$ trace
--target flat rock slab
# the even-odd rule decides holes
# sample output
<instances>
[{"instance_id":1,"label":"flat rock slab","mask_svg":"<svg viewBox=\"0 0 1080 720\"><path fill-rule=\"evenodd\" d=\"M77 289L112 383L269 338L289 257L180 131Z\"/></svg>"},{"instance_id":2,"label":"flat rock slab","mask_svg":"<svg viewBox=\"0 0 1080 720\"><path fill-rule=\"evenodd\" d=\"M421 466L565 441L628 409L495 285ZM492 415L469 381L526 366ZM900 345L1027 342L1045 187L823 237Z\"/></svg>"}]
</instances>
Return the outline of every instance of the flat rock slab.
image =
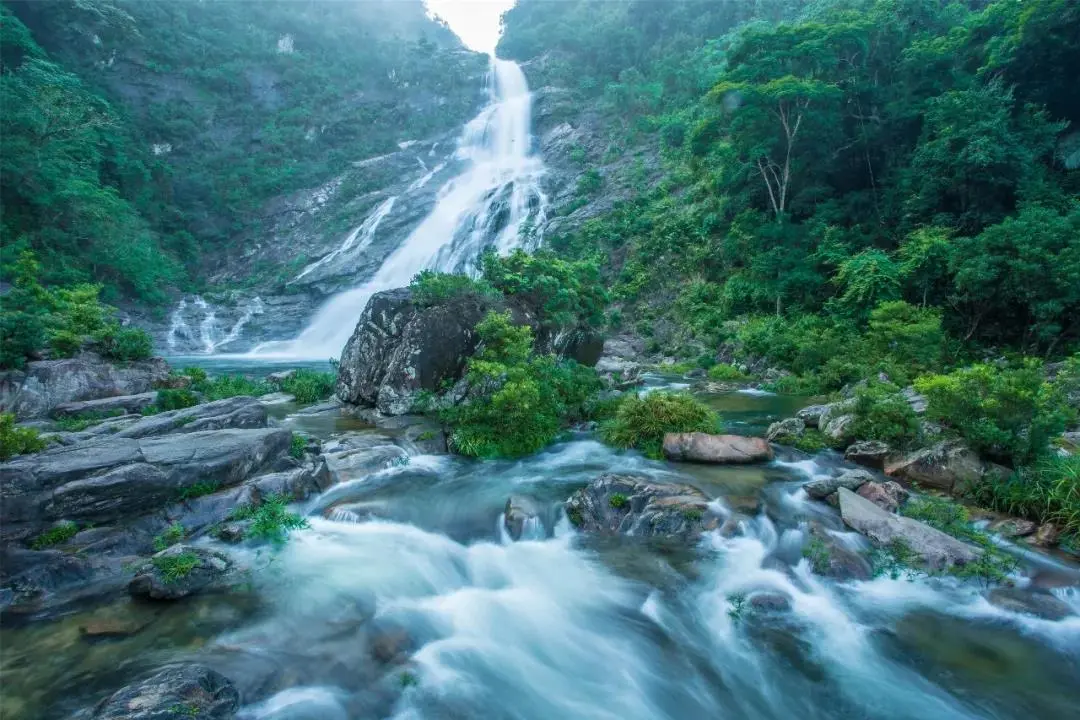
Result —
<instances>
[{"instance_id":1,"label":"flat rock slab","mask_svg":"<svg viewBox=\"0 0 1080 720\"><path fill-rule=\"evenodd\" d=\"M668 433L663 437L663 454L670 460L717 464L741 464L767 461L773 458L772 448L765 439L732 435L721 435L696 432L692 433Z\"/></svg>"},{"instance_id":2,"label":"flat rock slab","mask_svg":"<svg viewBox=\"0 0 1080 720\"><path fill-rule=\"evenodd\" d=\"M977 560L981 554L980 550L916 520L887 512L870 501L841 486L837 491L842 519L848 526L867 537L879 546L887 546L897 541L902 542L920 557L930 569L941 570L957 565L963 565Z\"/></svg>"},{"instance_id":3,"label":"flat rock slab","mask_svg":"<svg viewBox=\"0 0 1080 720\"><path fill-rule=\"evenodd\" d=\"M155 402L157 397L157 391L142 393L60 404L53 409L51 414L58 418L84 415L116 413L118 411L125 413L138 413Z\"/></svg>"},{"instance_id":4,"label":"flat rock slab","mask_svg":"<svg viewBox=\"0 0 1080 720\"><path fill-rule=\"evenodd\" d=\"M173 546L156 554L138 570L128 587L130 595L158 600L175 600L205 590L213 588L221 584L232 567L232 563L225 554L205 549L182 544ZM182 571L170 575L168 570L182 567Z\"/></svg>"}]
</instances>

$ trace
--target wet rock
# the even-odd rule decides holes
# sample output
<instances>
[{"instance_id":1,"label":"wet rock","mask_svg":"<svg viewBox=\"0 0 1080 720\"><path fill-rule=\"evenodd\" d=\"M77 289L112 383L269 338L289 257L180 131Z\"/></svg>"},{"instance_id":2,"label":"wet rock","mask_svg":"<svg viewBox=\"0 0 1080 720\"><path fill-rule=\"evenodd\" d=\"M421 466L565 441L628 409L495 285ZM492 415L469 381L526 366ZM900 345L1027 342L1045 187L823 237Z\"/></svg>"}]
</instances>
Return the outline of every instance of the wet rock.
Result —
<instances>
[{"instance_id":1,"label":"wet rock","mask_svg":"<svg viewBox=\"0 0 1080 720\"><path fill-rule=\"evenodd\" d=\"M805 421L797 417L772 423L767 430L766 437L769 442L777 442L783 444L788 443L802 435L805 431L806 427Z\"/></svg>"},{"instance_id":2,"label":"wet rock","mask_svg":"<svg viewBox=\"0 0 1080 720\"><path fill-rule=\"evenodd\" d=\"M986 467L975 452L960 441L950 440L937 443L931 447L917 450L886 462L885 474L909 482L950 492L957 491L980 480L986 471Z\"/></svg>"},{"instance_id":3,"label":"wet rock","mask_svg":"<svg viewBox=\"0 0 1080 720\"><path fill-rule=\"evenodd\" d=\"M749 605L755 612L764 613L783 613L789 611L791 606L790 599L785 595L781 593L769 592L759 592L750 596L749 601Z\"/></svg>"},{"instance_id":4,"label":"wet rock","mask_svg":"<svg viewBox=\"0 0 1080 720\"><path fill-rule=\"evenodd\" d=\"M1034 533L1026 538L1026 542L1037 547L1049 547L1057 544L1061 534L1060 528L1053 523L1045 523L1038 527Z\"/></svg>"},{"instance_id":5,"label":"wet rock","mask_svg":"<svg viewBox=\"0 0 1080 720\"><path fill-rule=\"evenodd\" d=\"M603 342L603 356L609 356L629 360L636 360L640 358L645 350L645 342L640 338L629 335L621 335L608 338Z\"/></svg>"},{"instance_id":6,"label":"wet rock","mask_svg":"<svg viewBox=\"0 0 1080 720\"><path fill-rule=\"evenodd\" d=\"M866 482L858 488L857 494L873 503L887 512L896 513L908 496L908 492L897 483L893 481L879 482Z\"/></svg>"},{"instance_id":7,"label":"wet rock","mask_svg":"<svg viewBox=\"0 0 1080 720\"><path fill-rule=\"evenodd\" d=\"M688 485L656 483L641 477L605 474L571 496L565 506L568 518L578 529L588 533L616 533L646 537L662 537L695 540L704 530L714 529L719 521L709 510L707 497L698 489Z\"/></svg>"},{"instance_id":8,"label":"wet rock","mask_svg":"<svg viewBox=\"0 0 1080 720\"><path fill-rule=\"evenodd\" d=\"M858 580L869 580L873 574L873 569L869 560L859 553L847 547L835 536L819 525L815 524L810 529L811 543L804 548L804 555L810 562L812 571L819 575L841 581ZM834 493L831 498L838 497Z\"/></svg>"},{"instance_id":9,"label":"wet rock","mask_svg":"<svg viewBox=\"0 0 1080 720\"><path fill-rule=\"evenodd\" d=\"M126 396L148 393L169 377L169 369L164 360L157 358L145 361L125 363L111 363L92 353L86 353L74 358L29 362L24 370L15 370L0 373L0 412L11 412L20 420L45 417L56 407L64 404L118 396Z\"/></svg>"},{"instance_id":10,"label":"wet rock","mask_svg":"<svg viewBox=\"0 0 1080 720\"><path fill-rule=\"evenodd\" d=\"M76 518L93 522L106 522L150 512L174 500L183 490L210 482L224 488L240 483L288 452L292 432L282 429L207 431L137 439L115 437L103 438L16 459L0 466L0 534L6 538L21 538L34 533L48 521L64 518Z\"/></svg>"},{"instance_id":11,"label":"wet rock","mask_svg":"<svg viewBox=\"0 0 1080 720\"><path fill-rule=\"evenodd\" d=\"M531 520L538 520L540 511L532 499L522 496L515 495L508 498L504 510L504 525L511 538L519 541L526 533L526 528Z\"/></svg>"},{"instance_id":12,"label":"wet rock","mask_svg":"<svg viewBox=\"0 0 1080 720\"><path fill-rule=\"evenodd\" d=\"M342 353L336 394L343 402L376 407L380 412L390 415L407 414L422 391L438 392L445 381L455 382L462 376L466 362L475 350L479 341L474 328L491 307L491 302L479 297L465 296L443 304L421 308L414 303L409 288L374 293L363 311L355 331Z\"/></svg>"},{"instance_id":13,"label":"wet rock","mask_svg":"<svg viewBox=\"0 0 1080 720\"><path fill-rule=\"evenodd\" d=\"M874 480L873 474L867 471L859 469L850 469L837 476L818 478L804 485L803 488L809 497L818 500L822 500L836 492L841 486L853 491L858 489L863 485Z\"/></svg>"},{"instance_id":14,"label":"wet rock","mask_svg":"<svg viewBox=\"0 0 1080 720\"><path fill-rule=\"evenodd\" d=\"M1068 604L1049 593L1021 589L1010 587L1000 587L990 591L987 598L991 604L1010 612L1028 614L1042 619L1054 621L1061 620L1074 614L1073 610Z\"/></svg>"},{"instance_id":15,"label":"wet rock","mask_svg":"<svg viewBox=\"0 0 1080 720\"><path fill-rule=\"evenodd\" d=\"M1026 519L1016 518L1005 518L991 523L988 529L993 532L1007 538L1013 538L1029 536L1036 532L1038 525L1034 522Z\"/></svg>"},{"instance_id":16,"label":"wet rock","mask_svg":"<svg viewBox=\"0 0 1080 720\"><path fill-rule=\"evenodd\" d=\"M887 443L880 441L861 441L850 445L845 452L845 457L847 461L879 470L883 470L887 458L892 454L892 450Z\"/></svg>"},{"instance_id":17,"label":"wet rock","mask_svg":"<svg viewBox=\"0 0 1080 720\"><path fill-rule=\"evenodd\" d=\"M250 520L243 520L241 521L232 521L223 523L216 528L215 536L223 542L234 544L243 542L246 538L253 522Z\"/></svg>"},{"instance_id":18,"label":"wet rock","mask_svg":"<svg viewBox=\"0 0 1080 720\"><path fill-rule=\"evenodd\" d=\"M826 437L830 439L834 444L841 447L846 443L854 439L854 430L855 416L851 414L846 414L830 418L827 424L824 425L822 431Z\"/></svg>"},{"instance_id":19,"label":"wet rock","mask_svg":"<svg viewBox=\"0 0 1080 720\"><path fill-rule=\"evenodd\" d=\"M223 553L183 544L178 544L156 554L138 570L128 587L130 595L158 600L174 600L221 585L232 566L231 562Z\"/></svg>"},{"instance_id":20,"label":"wet rock","mask_svg":"<svg viewBox=\"0 0 1080 720\"><path fill-rule=\"evenodd\" d=\"M403 433L403 438L405 442L413 447L419 454L438 455L444 455L449 453L446 432L436 423L427 421L408 426Z\"/></svg>"},{"instance_id":21,"label":"wet rock","mask_svg":"<svg viewBox=\"0 0 1080 720\"><path fill-rule=\"evenodd\" d=\"M760 462L772 459L774 453L768 442L762 438L756 438L732 435L721 435L696 432L692 433L668 433L663 437L663 453L669 460L717 464L736 464Z\"/></svg>"},{"instance_id":22,"label":"wet rock","mask_svg":"<svg viewBox=\"0 0 1080 720\"><path fill-rule=\"evenodd\" d=\"M819 428L819 420L829 407L828 405L811 405L800 410L796 413L796 417L804 422L806 427L813 428Z\"/></svg>"},{"instance_id":23,"label":"wet rock","mask_svg":"<svg viewBox=\"0 0 1080 720\"><path fill-rule=\"evenodd\" d=\"M825 433L830 423L839 418L846 415L850 415L854 409L854 401L850 400L844 400L825 405L818 415L817 420L817 427Z\"/></svg>"},{"instance_id":24,"label":"wet rock","mask_svg":"<svg viewBox=\"0 0 1080 720\"><path fill-rule=\"evenodd\" d=\"M80 625L79 630L83 637L92 640L114 639L128 637L136 634L153 622L154 616L148 613L141 613L134 610L129 602L124 604L108 606L97 611Z\"/></svg>"},{"instance_id":25,"label":"wet rock","mask_svg":"<svg viewBox=\"0 0 1080 720\"><path fill-rule=\"evenodd\" d=\"M296 371L294 368L287 370L271 373L266 376L266 380L274 386L279 387L284 383L295 375Z\"/></svg>"},{"instance_id":26,"label":"wet rock","mask_svg":"<svg viewBox=\"0 0 1080 720\"><path fill-rule=\"evenodd\" d=\"M238 396L177 410L160 413L146 418L116 433L116 437L140 438L179 433L190 433L213 430L236 429L255 429L268 427L268 416L265 406L254 397Z\"/></svg>"},{"instance_id":27,"label":"wet rock","mask_svg":"<svg viewBox=\"0 0 1080 720\"><path fill-rule=\"evenodd\" d=\"M173 720L177 718L197 718L201 720L226 720L235 717L240 702L239 693L228 679L206 666L194 664L166 666L149 678L121 689L105 700L95 710L92 720Z\"/></svg>"},{"instance_id":28,"label":"wet rock","mask_svg":"<svg viewBox=\"0 0 1080 720\"><path fill-rule=\"evenodd\" d=\"M101 414L138 413L155 402L157 397L157 391L111 397L92 400L64 403L52 408L51 416L58 418L94 414Z\"/></svg>"},{"instance_id":29,"label":"wet rock","mask_svg":"<svg viewBox=\"0 0 1080 720\"><path fill-rule=\"evenodd\" d=\"M887 546L896 541L903 541L932 570L942 570L955 565L963 565L977 560L982 550L960 541L919 521L889 513L868 500L845 488L839 488L838 493L841 516L845 524L864 535L879 546Z\"/></svg>"}]
</instances>

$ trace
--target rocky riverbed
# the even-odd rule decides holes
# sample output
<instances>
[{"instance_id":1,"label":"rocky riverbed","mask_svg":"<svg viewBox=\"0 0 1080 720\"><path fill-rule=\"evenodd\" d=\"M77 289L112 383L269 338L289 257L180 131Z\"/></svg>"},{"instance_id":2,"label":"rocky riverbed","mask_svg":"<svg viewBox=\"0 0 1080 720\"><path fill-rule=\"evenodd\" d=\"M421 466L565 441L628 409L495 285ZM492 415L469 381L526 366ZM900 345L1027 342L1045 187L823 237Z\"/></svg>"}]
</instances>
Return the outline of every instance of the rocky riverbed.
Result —
<instances>
[{"instance_id":1,"label":"rocky riverbed","mask_svg":"<svg viewBox=\"0 0 1080 720\"><path fill-rule=\"evenodd\" d=\"M304 407L285 396L236 397L145 417L137 410L61 436L53 448L0 465L3 492L4 714L19 717L151 718L177 710L202 718L688 717L725 708L737 717L1064 717L1078 701L1080 624L1077 568L999 539L1018 563L1002 583L947 572L977 562L984 550L895 512L919 495L881 472L828 451L810 455L753 437L813 402L644 372L638 391L687 386L726 417L730 441L671 440L671 455L683 458L690 447L755 448L754 456L694 455L696 462L658 461L604 447L584 428L563 442L522 461L478 461L449 456L438 424L409 414L392 416L335 401ZM250 510L263 506L296 514L296 528L284 544L256 536ZM916 556L915 572L882 570L879 551L901 539ZM138 394L91 401L117 409L140 407Z\"/></svg>"}]
</instances>

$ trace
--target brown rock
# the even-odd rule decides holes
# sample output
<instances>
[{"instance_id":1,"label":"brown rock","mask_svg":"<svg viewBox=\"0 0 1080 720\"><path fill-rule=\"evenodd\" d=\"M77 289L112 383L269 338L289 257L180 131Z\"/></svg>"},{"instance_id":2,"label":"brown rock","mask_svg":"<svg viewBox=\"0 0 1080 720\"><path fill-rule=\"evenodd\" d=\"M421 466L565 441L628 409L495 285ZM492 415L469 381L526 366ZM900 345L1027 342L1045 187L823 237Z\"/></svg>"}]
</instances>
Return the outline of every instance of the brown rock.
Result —
<instances>
[{"instance_id":1,"label":"brown rock","mask_svg":"<svg viewBox=\"0 0 1080 720\"><path fill-rule=\"evenodd\" d=\"M993 522L989 526L989 530L1002 536L1011 538L1028 536L1034 533L1038 526L1032 521L1019 518L1007 518Z\"/></svg>"},{"instance_id":2,"label":"brown rock","mask_svg":"<svg viewBox=\"0 0 1080 720\"><path fill-rule=\"evenodd\" d=\"M910 482L951 492L978 481L985 474L985 467L975 452L959 441L945 441L926 448L909 453L897 459L886 462L884 470L887 475Z\"/></svg>"},{"instance_id":3,"label":"brown rock","mask_svg":"<svg viewBox=\"0 0 1080 720\"><path fill-rule=\"evenodd\" d=\"M1031 544L1040 547L1048 547L1056 544L1061 534L1060 528L1056 525L1052 523L1045 523L1038 527L1034 534L1028 537L1026 541Z\"/></svg>"},{"instance_id":4,"label":"brown rock","mask_svg":"<svg viewBox=\"0 0 1080 720\"><path fill-rule=\"evenodd\" d=\"M872 502L879 507L891 513L896 512L909 494L898 483L891 481L885 482L868 482L860 486L856 492L860 496Z\"/></svg>"},{"instance_id":5,"label":"brown rock","mask_svg":"<svg viewBox=\"0 0 1080 720\"><path fill-rule=\"evenodd\" d=\"M694 432L696 433L669 433L664 436L663 445L663 453L669 460L721 464L732 464L751 463L772 460L773 452L768 442L762 438L756 438L731 435L718 435Z\"/></svg>"}]
</instances>

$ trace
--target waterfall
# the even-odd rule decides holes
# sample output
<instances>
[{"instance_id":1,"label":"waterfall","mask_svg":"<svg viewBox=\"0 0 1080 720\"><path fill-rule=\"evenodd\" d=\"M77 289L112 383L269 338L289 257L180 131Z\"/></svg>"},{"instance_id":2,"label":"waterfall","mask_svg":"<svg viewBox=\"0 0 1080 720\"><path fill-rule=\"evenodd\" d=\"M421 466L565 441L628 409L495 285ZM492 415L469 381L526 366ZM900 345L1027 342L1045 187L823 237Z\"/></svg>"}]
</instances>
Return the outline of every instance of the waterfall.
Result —
<instances>
[{"instance_id":1,"label":"waterfall","mask_svg":"<svg viewBox=\"0 0 1080 720\"><path fill-rule=\"evenodd\" d=\"M371 242L382 220L390 213L398 196L391 196L380 204L363 222L347 236L339 247L319 260L306 266L303 270L292 282L299 280L318 268L326 265L339 256L355 248L354 253L362 252Z\"/></svg>"},{"instance_id":2,"label":"waterfall","mask_svg":"<svg viewBox=\"0 0 1080 720\"><path fill-rule=\"evenodd\" d=\"M264 312L265 308L260 297L255 297L245 303L242 307L227 311L230 315L238 309L240 313L227 332L222 330L216 308L199 295L194 295L190 299L182 297L170 317L170 327L166 337L166 345L170 354L181 352L195 352L201 354L212 354L238 339L243 329L253 317ZM197 333L189 320L193 322L197 320Z\"/></svg>"},{"instance_id":3,"label":"waterfall","mask_svg":"<svg viewBox=\"0 0 1080 720\"><path fill-rule=\"evenodd\" d=\"M493 57L489 81L490 103L463 129L456 156L466 164L463 171L440 188L435 207L364 285L332 296L295 340L265 343L252 350L252 355L322 359L339 356L369 298L375 292L408 285L414 275L423 269L474 273L481 253L490 246L502 254L520 246L532 250L536 239L522 236L524 228L540 226L545 218L547 199L538 185L544 169L541 159L530 152L531 98L524 74L516 63Z\"/></svg>"}]
</instances>

